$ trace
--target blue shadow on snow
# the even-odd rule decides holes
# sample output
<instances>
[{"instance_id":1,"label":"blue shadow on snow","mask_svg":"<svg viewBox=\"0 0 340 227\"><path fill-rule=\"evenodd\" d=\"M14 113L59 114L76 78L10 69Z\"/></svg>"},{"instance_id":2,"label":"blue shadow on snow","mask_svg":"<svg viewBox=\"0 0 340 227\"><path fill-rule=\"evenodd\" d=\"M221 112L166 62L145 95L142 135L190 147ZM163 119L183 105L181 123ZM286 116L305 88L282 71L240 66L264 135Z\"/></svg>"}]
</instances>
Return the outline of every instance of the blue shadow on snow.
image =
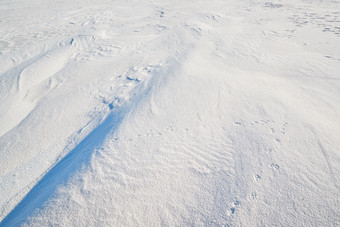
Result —
<instances>
[{"instance_id":1,"label":"blue shadow on snow","mask_svg":"<svg viewBox=\"0 0 340 227\"><path fill-rule=\"evenodd\" d=\"M88 163L94 150L103 143L106 136L107 135L114 132L122 121L124 113L124 108L120 108L116 110L112 109L107 118L71 151L49 171L45 175L10 213L4 218L0 224L0 226L19 226L29 218L33 214L36 209L41 209L43 205L53 194L56 190L58 186L65 184L72 175L81 168L84 164Z\"/></svg>"}]
</instances>

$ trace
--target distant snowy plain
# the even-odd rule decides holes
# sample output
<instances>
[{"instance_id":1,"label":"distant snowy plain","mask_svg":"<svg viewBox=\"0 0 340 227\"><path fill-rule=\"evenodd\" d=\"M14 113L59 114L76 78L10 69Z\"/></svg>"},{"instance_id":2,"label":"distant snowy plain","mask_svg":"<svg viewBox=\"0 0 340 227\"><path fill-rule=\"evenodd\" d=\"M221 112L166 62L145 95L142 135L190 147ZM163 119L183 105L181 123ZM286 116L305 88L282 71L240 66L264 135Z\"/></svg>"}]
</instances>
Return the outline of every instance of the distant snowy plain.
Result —
<instances>
[{"instance_id":1,"label":"distant snowy plain","mask_svg":"<svg viewBox=\"0 0 340 227\"><path fill-rule=\"evenodd\" d=\"M63 0L0 0L0 226L274 226L340 226L340 2L336 0L195 0L101 0L97 1Z\"/></svg>"}]
</instances>

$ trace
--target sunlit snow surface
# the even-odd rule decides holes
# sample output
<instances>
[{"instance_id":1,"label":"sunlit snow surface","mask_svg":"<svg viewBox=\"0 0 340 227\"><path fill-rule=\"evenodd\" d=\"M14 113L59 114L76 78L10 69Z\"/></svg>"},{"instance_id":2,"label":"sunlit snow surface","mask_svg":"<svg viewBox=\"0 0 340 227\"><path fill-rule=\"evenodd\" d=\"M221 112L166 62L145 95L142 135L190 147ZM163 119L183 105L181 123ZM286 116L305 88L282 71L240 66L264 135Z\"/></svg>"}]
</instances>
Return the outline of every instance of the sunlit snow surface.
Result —
<instances>
[{"instance_id":1,"label":"sunlit snow surface","mask_svg":"<svg viewBox=\"0 0 340 227\"><path fill-rule=\"evenodd\" d=\"M0 0L0 226L32 225L39 226L301 226L340 226L340 2L336 0L258 0L187 0L102 0L98 1L62 0Z\"/></svg>"}]
</instances>

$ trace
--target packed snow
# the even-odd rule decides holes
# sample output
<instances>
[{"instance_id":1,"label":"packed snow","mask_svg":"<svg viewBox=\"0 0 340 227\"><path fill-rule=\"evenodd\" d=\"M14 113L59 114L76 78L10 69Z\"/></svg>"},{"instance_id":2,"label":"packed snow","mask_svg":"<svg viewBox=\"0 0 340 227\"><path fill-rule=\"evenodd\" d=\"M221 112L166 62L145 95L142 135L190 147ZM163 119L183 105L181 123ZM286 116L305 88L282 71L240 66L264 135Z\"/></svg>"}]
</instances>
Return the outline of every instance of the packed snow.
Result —
<instances>
[{"instance_id":1,"label":"packed snow","mask_svg":"<svg viewBox=\"0 0 340 227\"><path fill-rule=\"evenodd\" d=\"M340 226L340 2L336 0L112 0L91 1L87 0L0 0L0 226Z\"/></svg>"}]
</instances>

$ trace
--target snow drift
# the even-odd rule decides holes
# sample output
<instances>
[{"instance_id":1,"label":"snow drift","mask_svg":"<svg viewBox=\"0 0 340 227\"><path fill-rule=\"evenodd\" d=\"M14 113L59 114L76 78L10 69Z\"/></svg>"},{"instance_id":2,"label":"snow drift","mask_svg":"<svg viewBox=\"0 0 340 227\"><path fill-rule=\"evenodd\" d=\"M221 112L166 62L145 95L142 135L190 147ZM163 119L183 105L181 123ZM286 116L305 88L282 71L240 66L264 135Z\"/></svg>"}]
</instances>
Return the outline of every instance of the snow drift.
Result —
<instances>
[{"instance_id":1,"label":"snow drift","mask_svg":"<svg viewBox=\"0 0 340 227\"><path fill-rule=\"evenodd\" d=\"M340 45L339 1L209 1L108 1L15 1L0 1L0 226L33 225L146 226L191 226L316 225L323 226L340 224L340 117L340 56L336 48Z\"/></svg>"}]
</instances>

